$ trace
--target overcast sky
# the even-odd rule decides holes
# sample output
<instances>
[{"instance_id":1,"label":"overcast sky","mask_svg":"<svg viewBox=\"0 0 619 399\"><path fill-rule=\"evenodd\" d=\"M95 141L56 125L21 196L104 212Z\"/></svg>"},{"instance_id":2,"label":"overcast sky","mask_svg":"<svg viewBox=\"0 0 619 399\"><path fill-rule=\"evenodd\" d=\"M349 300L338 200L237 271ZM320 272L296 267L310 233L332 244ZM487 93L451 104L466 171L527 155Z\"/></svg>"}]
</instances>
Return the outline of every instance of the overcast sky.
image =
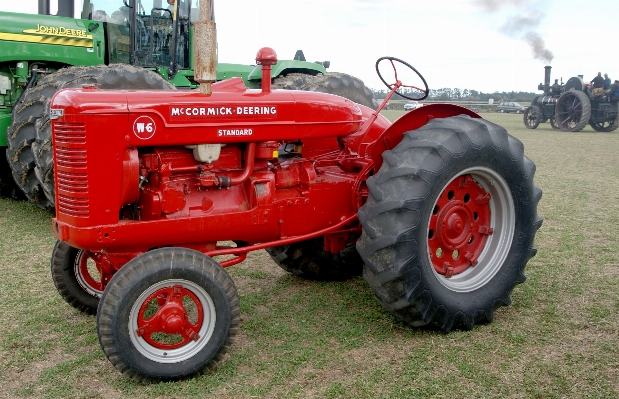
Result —
<instances>
[{"instance_id":1,"label":"overcast sky","mask_svg":"<svg viewBox=\"0 0 619 399\"><path fill-rule=\"evenodd\" d=\"M281 59L292 58L297 49L302 49L309 61L331 61L330 71L345 72L360 78L370 87L380 89L384 87L374 71L375 60L382 56L394 56L409 62L421 72L432 89L449 88L471 89L485 92L504 91L537 92L537 85L543 81L545 65L552 65L552 80L583 74L586 80L591 80L597 72L608 73L612 79L619 79L619 0L317 0L215 0L219 62L253 64L258 49L265 46L272 47ZM0 0L0 11L36 12L37 0Z\"/></svg>"}]
</instances>

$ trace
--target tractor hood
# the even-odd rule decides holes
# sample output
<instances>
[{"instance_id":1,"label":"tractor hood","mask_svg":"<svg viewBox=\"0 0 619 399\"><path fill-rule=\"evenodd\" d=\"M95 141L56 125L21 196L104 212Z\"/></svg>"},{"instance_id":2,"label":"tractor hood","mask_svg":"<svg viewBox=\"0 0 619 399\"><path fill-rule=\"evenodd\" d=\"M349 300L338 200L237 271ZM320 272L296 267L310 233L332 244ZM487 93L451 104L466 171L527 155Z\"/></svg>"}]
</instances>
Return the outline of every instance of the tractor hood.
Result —
<instances>
[{"instance_id":1,"label":"tractor hood","mask_svg":"<svg viewBox=\"0 0 619 399\"><path fill-rule=\"evenodd\" d=\"M357 131L363 122L360 106L342 97L322 93L286 90L276 90L266 93L256 90L246 89L240 77L213 84L211 95L204 95L196 91L148 91L102 90L92 87L62 90L55 95L51 102L52 118L67 122L77 121L85 123L85 130L92 135L96 131L109 135L122 135L127 146L178 145L209 143L257 142L272 140L299 140L310 138L346 136ZM100 124L103 119L115 125L103 126L88 126L93 122Z\"/></svg>"}]
</instances>

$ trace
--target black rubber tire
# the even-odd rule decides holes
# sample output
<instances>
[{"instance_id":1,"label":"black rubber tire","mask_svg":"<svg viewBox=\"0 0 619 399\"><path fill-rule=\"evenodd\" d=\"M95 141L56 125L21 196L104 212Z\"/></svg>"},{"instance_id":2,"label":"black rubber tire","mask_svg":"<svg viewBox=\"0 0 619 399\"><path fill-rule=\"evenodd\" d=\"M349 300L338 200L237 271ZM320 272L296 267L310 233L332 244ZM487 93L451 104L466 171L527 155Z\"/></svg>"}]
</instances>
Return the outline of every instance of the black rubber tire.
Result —
<instances>
[{"instance_id":1,"label":"black rubber tire","mask_svg":"<svg viewBox=\"0 0 619 399\"><path fill-rule=\"evenodd\" d=\"M523 145L502 128L488 121L464 116L458 116L442 119L433 119L420 129L405 133L402 141L393 149L382 154L384 161L378 173L368 179L369 198L357 214L364 230L356 246L365 263L364 276L383 306L396 317L413 326L434 326L445 332L455 328L470 329L479 322L492 322L496 308L512 303L510 295L516 285L525 281L524 269L528 260L535 255L534 236L542 221L536 210L542 192L533 182L535 164L523 155ZM492 193L493 218L490 223L496 232L489 236L476 266L449 278L435 271L429 252L429 241L433 236L429 228L437 199L455 178L469 173L476 179L476 175L486 174L494 178L484 182L484 189Z\"/></svg>"},{"instance_id":2,"label":"black rubber tire","mask_svg":"<svg viewBox=\"0 0 619 399\"><path fill-rule=\"evenodd\" d=\"M274 261L284 270L298 277L311 280L328 281L342 281L362 274L363 265L363 261L352 244L348 246L337 254L333 254L324 250L324 237L320 237L283 246L268 248L266 250Z\"/></svg>"},{"instance_id":3,"label":"black rubber tire","mask_svg":"<svg viewBox=\"0 0 619 399\"><path fill-rule=\"evenodd\" d=\"M141 383L184 379L210 372L222 362L237 334L240 322L240 306L238 294L233 281L228 274L216 261L197 251L183 248L164 248L148 252L135 258L122 267L109 282L101 298L97 314L97 327L100 344L106 356L114 366L126 376ZM210 317L202 323L202 328L208 325L212 330L198 330L204 340L192 341L174 350L162 350L149 345L130 325L139 318L134 306L139 309L146 296L157 289L177 285L197 295L203 295L206 300L199 303L205 307L205 314L213 312L215 316L214 326ZM177 357L172 361L163 361L168 355ZM143 350L152 350L144 355Z\"/></svg>"},{"instance_id":4,"label":"black rubber tire","mask_svg":"<svg viewBox=\"0 0 619 399\"><path fill-rule=\"evenodd\" d=\"M48 200L34 172L35 163L32 146L36 138L36 123L44 115L46 103L56 91L57 82L64 82L71 79L84 68L78 67L76 68L65 68L44 77L39 80L36 85L25 92L20 102L15 106L12 116L12 123L7 130L7 141L8 145L6 155L15 182L29 200L39 207L53 213L53 203Z\"/></svg>"},{"instance_id":5,"label":"black rubber tire","mask_svg":"<svg viewBox=\"0 0 619 399\"><path fill-rule=\"evenodd\" d=\"M529 129L535 129L539 126L540 122L540 117L541 113L538 106L529 106L523 114L523 121L525 126Z\"/></svg>"},{"instance_id":6,"label":"black rubber tire","mask_svg":"<svg viewBox=\"0 0 619 399\"><path fill-rule=\"evenodd\" d=\"M91 84L103 89L137 89L160 90L175 90L176 88L162 77L153 71L125 64L115 64L108 66L103 65L87 67L80 67L71 79L56 80L52 81L54 93L60 89L80 87L85 84ZM32 151L35 165L34 173L44 194L51 206L55 206L53 164L53 159L51 143L51 125L49 117L49 105L53 93L45 99L43 114L35 125L35 140L32 144ZM66 68L70 70L75 68Z\"/></svg>"},{"instance_id":7,"label":"black rubber tire","mask_svg":"<svg viewBox=\"0 0 619 399\"><path fill-rule=\"evenodd\" d=\"M101 293L91 289L90 294L78 281L77 275L79 272L76 268L85 252L72 247L61 241L57 241L54 247L51 260L51 273L54 284L58 292L65 301L73 307L81 312L91 315L95 315L97 310Z\"/></svg>"},{"instance_id":8,"label":"black rubber tire","mask_svg":"<svg viewBox=\"0 0 619 399\"><path fill-rule=\"evenodd\" d=\"M337 95L348 99L354 102L376 110L379 104L375 99L372 91L358 78L343 73L331 72L326 73L328 74L310 75L299 73L293 73L275 78L273 82L273 87L281 89L313 91Z\"/></svg>"},{"instance_id":9,"label":"black rubber tire","mask_svg":"<svg viewBox=\"0 0 619 399\"><path fill-rule=\"evenodd\" d=\"M557 101L555 112L555 120L558 126L562 131L569 132L577 132L582 130L589 122L591 114L591 105L589 97L584 92L576 90L571 90L563 93Z\"/></svg>"}]
</instances>

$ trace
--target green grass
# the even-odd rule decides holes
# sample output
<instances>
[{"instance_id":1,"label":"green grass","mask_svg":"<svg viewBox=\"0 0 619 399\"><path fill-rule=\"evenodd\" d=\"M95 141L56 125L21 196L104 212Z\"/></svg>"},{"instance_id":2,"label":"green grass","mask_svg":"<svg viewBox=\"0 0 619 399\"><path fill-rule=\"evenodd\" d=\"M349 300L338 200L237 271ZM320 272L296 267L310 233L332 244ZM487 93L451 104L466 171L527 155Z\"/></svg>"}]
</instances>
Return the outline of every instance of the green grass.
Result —
<instances>
[{"instance_id":1,"label":"green grass","mask_svg":"<svg viewBox=\"0 0 619 399\"><path fill-rule=\"evenodd\" d=\"M214 373L187 381L140 386L124 378L107 360L99 347L94 317L78 313L59 297L50 278L49 260L54 242L49 215L28 203L0 198L0 397L85 398L135 397L300 398L615 398L619 396L619 167L619 133L597 133L588 127L581 133L565 133L552 130L547 122L535 130L525 130L521 115L485 113L484 117L503 126L525 143L525 152L537 165L536 181L544 193L538 211L545 221L535 240L540 252L527 265L527 281L513 290L513 305L496 311L494 323L476 326L472 331L443 334L431 330L410 328L394 320L376 301L373 293L361 277L342 283L316 283L295 278L280 270L263 250L252 254L241 264L228 269L236 283L241 298L242 322L240 334L223 366ZM391 120L403 112L385 111Z\"/></svg>"}]
</instances>

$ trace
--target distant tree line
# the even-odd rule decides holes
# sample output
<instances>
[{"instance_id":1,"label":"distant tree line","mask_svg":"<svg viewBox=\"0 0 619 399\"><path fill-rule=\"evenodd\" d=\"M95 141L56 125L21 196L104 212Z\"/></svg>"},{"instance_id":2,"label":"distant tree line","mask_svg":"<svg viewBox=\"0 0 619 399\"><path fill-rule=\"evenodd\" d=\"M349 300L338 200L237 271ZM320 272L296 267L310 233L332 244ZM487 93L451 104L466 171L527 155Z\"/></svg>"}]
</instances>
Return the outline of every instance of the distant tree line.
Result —
<instances>
[{"instance_id":1,"label":"distant tree line","mask_svg":"<svg viewBox=\"0 0 619 399\"><path fill-rule=\"evenodd\" d=\"M480 91L474 90L454 88L442 88L440 89L431 89L427 100L440 101L477 101L486 102L490 99L497 101L507 100L508 101L515 101L530 102L538 94L530 92L503 92L485 93ZM388 92L385 90L372 90L377 99L384 99ZM399 90L404 94L410 93L412 97L418 97L420 92L408 89ZM406 100L406 99L394 93L393 100Z\"/></svg>"}]
</instances>

